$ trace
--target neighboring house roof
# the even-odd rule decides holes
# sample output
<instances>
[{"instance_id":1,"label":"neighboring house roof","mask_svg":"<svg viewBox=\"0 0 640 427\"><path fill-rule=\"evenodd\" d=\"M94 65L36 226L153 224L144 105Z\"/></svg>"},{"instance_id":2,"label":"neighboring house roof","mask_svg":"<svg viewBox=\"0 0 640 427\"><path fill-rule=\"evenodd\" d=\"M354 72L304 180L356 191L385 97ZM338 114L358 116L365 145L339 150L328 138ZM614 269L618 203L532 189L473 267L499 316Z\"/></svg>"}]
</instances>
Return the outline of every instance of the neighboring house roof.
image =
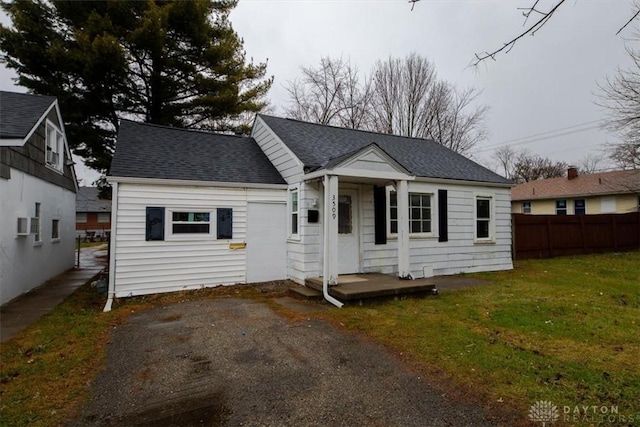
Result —
<instances>
[{"instance_id":1,"label":"neighboring house roof","mask_svg":"<svg viewBox=\"0 0 640 427\"><path fill-rule=\"evenodd\" d=\"M572 179L565 177L545 179L532 181L515 186L511 191L512 201L543 199L555 199L561 197L575 197L640 192L640 170L621 170L617 171L580 175Z\"/></svg>"},{"instance_id":2,"label":"neighboring house roof","mask_svg":"<svg viewBox=\"0 0 640 427\"><path fill-rule=\"evenodd\" d=\"M109 176L224 182L267 184L285 184L284 180L262 151L253 138L138 123L122 119L117 138L117 148L111 164Z\"/></svg>"},{"instance_id":3,"label":"neighboring house roof","mask_svg":"<svg viewBox=\"0 0 640 427\"><path fill-rule=\"evenodd\" d=\"M55 100L54 97L2 91L0 91L0 139L24 139L39 121Z\"/></svg>"},{"instance_id":4,"label":"neighboring house roof","mask_svg":"<svg viewBox=\"0 0 640 427\"><path fill-rule=\"evenodd\" d=\"M76 199L76 212L111 212L111 200L99 199L99 189L95 187L79 187Z\"/></svg>"},{"instance_id":5,"label":"neighboring house roof","mask_svg":"<svg viewBox=\"0 0 640 427\"><path fill-rule=\"evenodd\" d=\"M510 181L457 153L432 140L405 137L337 127L281 118L260 114L259 116L303 163L307 172L330 167L346 156L374 143L412 174L422 177L484 182L509 185Z\"/></svg>"}]
</instances>

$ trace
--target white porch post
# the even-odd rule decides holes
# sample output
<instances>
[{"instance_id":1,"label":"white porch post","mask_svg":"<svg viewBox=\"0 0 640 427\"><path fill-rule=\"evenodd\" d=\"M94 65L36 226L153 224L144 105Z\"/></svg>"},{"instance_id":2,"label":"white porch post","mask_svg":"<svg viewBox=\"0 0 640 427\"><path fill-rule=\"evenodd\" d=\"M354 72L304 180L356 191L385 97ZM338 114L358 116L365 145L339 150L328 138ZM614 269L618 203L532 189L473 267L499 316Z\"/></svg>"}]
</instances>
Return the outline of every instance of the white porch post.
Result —
<instances>
[{"instance_id":1,"label":"white porch post","mask_svg":"<svg viewBox=\"0 0 640 427\"><path fill-rule=\"evenodd\" d=\"M328 185L325 191L325 209L326 215L327 233L325 237L325 244L328 250L328 267L326 272L329 286L338 284L338 185L339 181L338 176L332 175L327 176Z\"/></svg>"},{"instance_id":2,"label":"white porch post","mask_svg":"<svg viewBox=\"0 0 640 427\"><path fill-rule=\"evenodd\" d=\"M409 239L409 201L408 184L407 180L399 180L397 184L398 226L398 277L404 279L413 279L410 272Z\"/></svg>"},{"instance_id":3,"label":"white porch post","mask_svg":"<svg viewBox=\"0 0 640 427\"><path fill-rule=\"evenodd\" d=\"M338 307L342 307L343 303L331 296L328 291L329 285L334 285L338 283L338 176L324 175L324 229L323 238L324 242L323 279L323 295L326 300Z\"/></svg>"}]
</instances>

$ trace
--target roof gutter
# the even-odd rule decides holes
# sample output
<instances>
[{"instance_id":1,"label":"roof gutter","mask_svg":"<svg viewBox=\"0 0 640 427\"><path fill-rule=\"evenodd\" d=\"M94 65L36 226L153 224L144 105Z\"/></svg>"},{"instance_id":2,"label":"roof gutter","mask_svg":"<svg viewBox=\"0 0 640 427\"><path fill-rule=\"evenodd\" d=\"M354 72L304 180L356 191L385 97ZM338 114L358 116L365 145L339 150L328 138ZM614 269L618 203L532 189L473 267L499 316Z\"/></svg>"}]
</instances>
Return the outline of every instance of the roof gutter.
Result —
<instances>
[{"instance_id":1,"label":"roof gutter","mask_svg":"<svg viewBox=\"0 0 640 427\"><path fill-rule=\"evenodd\" d=\"M483 181L475 181L454 179L421 177L417 176L415 179L416 182L424 182L445 184L454 185L467 185L489 187L510 188L515 186L515 183L495 183Z\"/></svg>"},{"instance_id":2,"label":"roof gutter","mask_svg":"<svg viewBox=\"0 0 640 427\"><path fill-rule=\"evenodd\" d=\"M110 183L148 184L157 185L195 186L216 187L243 188L276 189L281 189L285 190L288 188L287 184L275 184L253 183L229 182L213 181L191 180L172 179L154 178L134 177L108 176L106 180Z\"/></svg>"}]
</instances>

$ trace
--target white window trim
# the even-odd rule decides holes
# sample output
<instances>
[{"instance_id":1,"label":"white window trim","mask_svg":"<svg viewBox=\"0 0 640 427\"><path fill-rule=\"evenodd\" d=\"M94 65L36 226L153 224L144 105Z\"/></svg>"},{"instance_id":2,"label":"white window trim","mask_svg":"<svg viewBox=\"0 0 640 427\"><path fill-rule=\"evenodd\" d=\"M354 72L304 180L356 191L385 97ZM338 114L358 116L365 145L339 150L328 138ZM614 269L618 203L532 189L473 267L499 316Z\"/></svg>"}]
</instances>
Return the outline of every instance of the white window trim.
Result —
<instances>
[{"instance_id":1,"label":"white window trim","mask_svg":"<svg viewBox=\"0 0 640 427\"><path fill-rule=\"evenodd\" d=\"M523 201L521 205L522 209L522 213L527 215L532 214L532 202L530 201ZM528 203L529 205L529 212L526 212L525 207L525 203Z\"/></svg>"},{"instance_id":2,"label":"white window trim","mask_svg":"<svg viewBox=\"0 0 640 427\"><path fill-rule=\"evenodd\" d=\"M580 200L584 201L584 215L588 214L587 213L587 199L585 198L576 198L578 199L573 199L571 204L573 209L572 215L578 215L576 212L576 202Z\"/></svg>"},{"instance_id":3,"label":"white window trim","mask_svg":"<svg viewBox=\"0 0 640 427\"><path fill-rule=\"evenodd\" d=\"M167 208L165 211L165 241L182 241L205 240L216 240L217 233L216 231L217 221L214 219L217 218L217 209L204 209L182 208ZM173 213L175 212L209 213L210 222L209 233L173 233Z\"/></svg>"},{"instance_id":4,"label":"white window trim","mask_svg":"<svg viewBox=\"0 0 640 427\"><path fill-rule=\"evenodd\" d=\"M299 186L295 186L290 188L289 187L287 198L287 214L288 240L299 241L301 240L300 230L301 232L301 217L300 213L301 201L301 194ZM293 226L292 215L295 213L297 214L297 233L292 233L292 224ZM292 208L292 194L297 192L297 210L298 211L294 212Z\"/></svg>"},{"instance_id":5,"label":"white window trim","mask_svg":"<svg viewBox=\"0 0 640 427\"><path fill-rule=\"evenodd\" d=\"M77 212L76 215L76 223L84 224L88 222L88 214L85 212ZM83 220L79 220L78 217L78 215L84 215L84 219Z\"/></svg>"},{"instance_id":6,"label":"white window trim","mask_svg":"<svg viewBox=\"0 0 640 427\"><path fill-rule=\"evenodd\" d=\"M558 203L559 201L563 201L565 202L565 206L564 211L565 209L565 215L569 215L570 214L569 209L569 204L568 199L556 199L554 202L554 209L555 215L559 215L558 212Z\"/></svg>"},{"instance_id":7,"label":"white window trim","mask_svg":"<svg viewBox=\"0 0 640 427\"><path fill-rule=\"evenodd\" d=\"M495 223L496 219L495 204L495 195L486 193L474 193L473 202L473 224L472 231L475 244L493 244L496 242L495 233ZM489 199L489 236L486 238L479 238L477 235L477 223L478 219L477 202L478 199Z\"/></svg>"},{"instance_id":8,"label":"white window trim","mask_svg":"<svg viewBox=\"0 0 640 427\"><path fill-rule=\"evenodd\" d=\"M410 239L433 239L439 237L438 228L438 213L437 204L438 206L437 192L431 191L408 191L408 200L410 204L410 194L427 195L431 197L431 232L425 233L411 233L411 224L408 225ZM392 240L397 239L397 233L391 233L391 222L390 211L391 207L390 202L390 198L391 192L398 192L393 188L387 185L386 190L386 222L387 238ZM406 220L410 221L410 211L411 207L409 204L409 218Z\"/></svg>"},{"instance_id":9,"label":"white window trim","mask_svg":"<svg viewBox=\"0 0 640 427\"><path fill-rule=\"evenodd\" d=\"M45 163L46 167L60 174L64 174L64 154L65 152L64 135L59 127L57 126L51 121L48 118L45 123ZM56 144L58 151L58 160L57 165L51 165L47 160L47 153L49 133L49 128L53 128L56 133Z\"/></svg>"}]
</instances>

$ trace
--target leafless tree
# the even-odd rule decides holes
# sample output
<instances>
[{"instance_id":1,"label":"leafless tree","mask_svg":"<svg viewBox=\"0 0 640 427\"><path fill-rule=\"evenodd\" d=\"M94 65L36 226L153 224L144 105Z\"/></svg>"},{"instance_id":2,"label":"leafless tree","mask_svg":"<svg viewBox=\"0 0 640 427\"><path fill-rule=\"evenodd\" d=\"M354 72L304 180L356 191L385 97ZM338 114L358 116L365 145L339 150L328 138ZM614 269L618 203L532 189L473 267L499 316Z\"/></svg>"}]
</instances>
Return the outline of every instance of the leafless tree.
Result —
<instances>
[{"instance_id":1,"label":"leafless tree","mask_svg":"<svg viewBox=\"0 0 640 427\"><path fill-rule=\"evenodd\" d=\"M609 115L604 128L619 135L622 141L617 144L609 144L607 149L610 159L620 167L626 169L635 169L640 168L640 50L636 47L640 40L640 34L636 33L634 38L627 43L626 50L628 55L632 61L631 67L627 69L618 69L613 77L609 77L601 84L598 104L608 109Z\"/></svg>"},{"instance_id":2,"label":"leafless tree","mask_svg":"<svg viewBox=\"0 0 640 427\"><path fill-rule=\"evenodd\" d=\"M534 155L528 150L523 150L519 152L513 166L513 174L512 179L519 183L527 182L535 180L560 177L564 176L568 167L567 163L563 162L555 162L548 158Z\"/></svg>"},{"instance_id":3,"label":"leafless tree","mask_svg":"<svg viewBox=\"0 0 640 427\"><path fill-rule=\"evenodd\" d=\"M532 36L544 26L553 16L566 0L556 0L549 8L543 9L539 7L541 0L532 0L532 7L518 8L524 17L524 23L525 29L507 42L504 42L501 47L481 53L476 53L471 65L476 66L488 59L495 60L497 55L501 53L508 53L515 45L518 41L528 35ZM636 3L631 18L617 30L616 35L620 34L631 22L640 16L640 6ZM422 0L408 0L413 10L415 5ZM531 24L527 25L530 18L535 17L535 19Z\"/></svg>"},{"instance_id":4,"label":"leafless tree","mask_svg":"<svg viewBox=\"0 0 640 427\"><path fill-rule=\"evenodd\" d=\"M420 57L414 53L403 59L391 57L384 61L378 61L372 70L373 80L373 108L376 119L376 126L379 131L413 137L422 136L431 116L438 113L434 111L433 106L439 104L433 97L444 96L439 91L435 68L426 58Z\"/></svg>"},{"instance_id":5,"label":"leafless tree","mask_svg":"<svg viewBox=\"0 0 640 427\"><path fill-rule=\"evenodd\" d=\"M514 167L518 154L512 147L507 145L507 146L500 147L495 149L493 156L494 159L497 164L497 170L506 178L510 179L514 179Z\"/></svg>"},{"instance_id":6,"label":"leafless tree","mask_svg":"<svg viewBox=\"0 0 640 427\"><path fill-rule=\"evenodd\" d=\"M434 65L426 59L414 53L402 58L390 58L376 63L370 74L361 80L357 67L342 59L323 58L318 67L302 67L302 78L287 84L291 102L285 111L290 117L313 122L421 138L430 138L459 153L468 153L474 145L486 137L484 123L488 107L473 107L479 93L474 89L460 90L447 82L438 79Z\"/></svg>"},{"instance_id":7,"label":"leafless tree","mask_svg":"<svg viewBox=\"0 0 640 427\"><path fill-rule=\"evenodd\" d=\"M486 138L484 123L489 107L483 106L471 108L479 93L475 89L459 90L447 82L438 79L434 65L426 59L414 53L404 58L389 58L384 61L378 61L372 70L373 90L373 109L375 113L376 130L406 136L432 139L459 153L467 154L474 145Z\"/></svg>"},{"instance_id":8,"label":"leafless tree","mask_svg":"<svg viewBox=\"0 0 640 427\"><path fill-rule=\"evenodd\" d=\"M602 163L603 159L601 156L593 154L588 154L578 161L577 166L580 174L589 174L594 173L600 170L600 166Z\"/></svg>"},{"instance_id":9,"label":"leafless tree","mask_svg":"<svg viewBox=\"0 0 640 427\"><path fill-rule=\"evenodd\" d=\"M290 104L285 110L287 115L296 119L326 124L357 128L368 126L369 112L368 106L371 96L371 84L366 78L362 85L359 80L359 73L357 67L351 65L350 61L339 58L323 57L318 66L301 67L302 77L287 84L286 88L290 97Z\"/></svg>"},{"instance_id":10,"label":"leafless tree","mask_svg":"<svg viewBox=\"0 0 640 427\"><path fill-rule=\"evenodd\" d=\"M623 141L623 142L612 144L608 144L606 148L609 159L613 161L618 168L625 169L636 169L640 170L640 143Z\"/></svg>"}]
</instances>

